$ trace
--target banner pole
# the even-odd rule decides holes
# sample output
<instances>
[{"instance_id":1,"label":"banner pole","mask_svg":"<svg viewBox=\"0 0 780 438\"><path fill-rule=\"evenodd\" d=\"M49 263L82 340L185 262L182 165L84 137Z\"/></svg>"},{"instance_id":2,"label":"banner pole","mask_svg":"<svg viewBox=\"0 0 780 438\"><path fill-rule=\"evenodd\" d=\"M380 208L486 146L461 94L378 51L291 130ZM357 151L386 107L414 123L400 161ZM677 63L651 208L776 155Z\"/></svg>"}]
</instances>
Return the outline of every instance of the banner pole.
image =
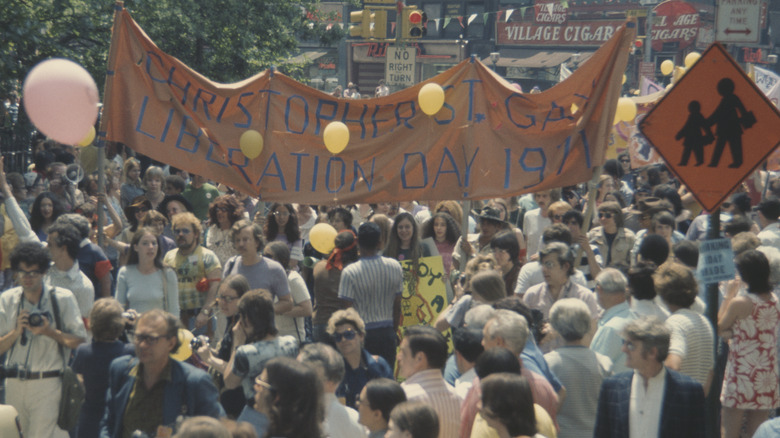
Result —
<instances>
[{"instance_id":1,"label":"banner pole","mask_svg":"<svg viewBox=\"0 0 780 438\"><path fill-rule=\"evenodd\" d=\"M586 236L590 228L591 220L594 212L595 204L598 188L598 182L601 176L604 167L600 165L594 169L593 177L588 182L588 201L586 209L584 213L583 225L580 232ZM574 261L574 268L576 269L579 267L584 249L580 246Z\"/></svg>"},{"instance_id":2,"label":"banner pole","mask_svg":"<svg viewBox=\"0 0 780 438\"><path fill-rule=\"evenodd\" d=\"M106 193L105 163L106 155L105 151L107 132L107 125L108 111L104 111L109 108L110 100L110 90L109 83L114 73L115 57L116 45L119 33L118 29L120 22L120 15L124 8L123 1L119 0L115 2L114 13L114 20L112 28L112 33L107 62L107 67L104 85L103 107L102 108L98 133L97 155L98 167L98 193ZM105 218L102 202L99 198L97 207L98 223L98 246L104 246L105 237L103 229L104 228Z\"/></svg>"}]
</instances>

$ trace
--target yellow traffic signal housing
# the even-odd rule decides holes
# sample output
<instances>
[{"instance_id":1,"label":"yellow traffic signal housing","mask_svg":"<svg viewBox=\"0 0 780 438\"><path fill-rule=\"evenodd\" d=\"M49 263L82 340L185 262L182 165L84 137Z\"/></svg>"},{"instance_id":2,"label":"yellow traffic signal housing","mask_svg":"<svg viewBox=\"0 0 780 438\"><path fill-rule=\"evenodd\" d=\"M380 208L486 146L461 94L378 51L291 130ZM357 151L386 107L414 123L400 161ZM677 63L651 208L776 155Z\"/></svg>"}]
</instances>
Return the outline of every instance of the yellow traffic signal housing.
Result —
<instances>
[{"instance_id":1,"label":"yellow traffic signal housing","mask_svg":"<svg viewBox=\"0 0 780 438\"><path fill-rule=\"evenodd\" d=\"M350 23L351 23L349 31L350 36L355 37L361 37L367 39L371 37L371 12L366 9L363 10L350 12Z\"/></svg>"},{"instance_id":2,"label":"yellow traffic signal housing","mask_svg":"<svg viewBox=\"0 0 780 438\"><path fill-rule=\"evenodd\" d=\"M387 33L387 26L388 22L387 17L387 10L376 10L371 14L372 18L373 25L371 29L371 38L383 40L388 38Z\"/></svg>"}]
</instances>

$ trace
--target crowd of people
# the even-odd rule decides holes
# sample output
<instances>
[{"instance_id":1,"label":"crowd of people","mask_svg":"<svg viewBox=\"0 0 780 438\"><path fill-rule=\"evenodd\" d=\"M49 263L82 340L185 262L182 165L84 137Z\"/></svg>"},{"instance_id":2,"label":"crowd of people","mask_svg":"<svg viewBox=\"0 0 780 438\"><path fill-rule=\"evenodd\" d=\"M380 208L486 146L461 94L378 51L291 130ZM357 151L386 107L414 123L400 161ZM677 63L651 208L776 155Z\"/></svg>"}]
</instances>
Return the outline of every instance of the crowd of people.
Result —
<instances>
[{"instance_id":1,"label":"crowd of people","mask_svg":"<svg viewBox=\"0 0 780 438\"><path fill-rule=\"evenodd\" d=\"M3 356L5 403L16 408L25 437L83 437L182 436L483 438L488 437L703 437L705 432L705 396L719 393L721 437L775 436L780 420L769 419L780 406L778 351L780 320L780 178L768 171L756 172L721 207L722 236L731 240L737 276L719 284L719 302L709 302L697 270L699 244L708 234L708 215L662 164L633 169L627 154L606 162L590 207L584 186L574 186L473 203L471 212L450 200L327 206L264 202L167 165L133 155L129 149L106 160L105 190L99 189L94 171L78 183L64 175L68 164L81 161L72 147L42 145L32 174L1 173L3 202L0 351ZM401 327L402 297L411 280L402 266L427 257L441 257L446 301L436 319L417 325ZM67 366L78 374L87 392L76 429L64 431L58 424L62 376ZM313 225L325 222L338 231L330 253L317 253L309 239ZM716 327L705 317L708 306L718 306ZM212 435L192 435L200 428Z\"/></svg>"}]
</instances>

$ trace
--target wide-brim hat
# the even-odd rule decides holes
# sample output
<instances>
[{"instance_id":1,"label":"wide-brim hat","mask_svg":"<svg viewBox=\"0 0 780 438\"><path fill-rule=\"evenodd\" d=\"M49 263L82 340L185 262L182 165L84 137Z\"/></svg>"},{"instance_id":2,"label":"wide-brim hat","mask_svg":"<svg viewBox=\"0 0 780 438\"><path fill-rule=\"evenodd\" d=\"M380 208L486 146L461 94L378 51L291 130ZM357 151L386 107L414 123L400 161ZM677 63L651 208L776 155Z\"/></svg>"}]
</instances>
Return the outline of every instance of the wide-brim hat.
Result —
<instances>
[{"instance_id":1,"label":"wide-brim hat","mask_svg":"<svg viewBox=\"0 0 780 438\"><path fill-rule=\"evenodd\" d=\"M505 224L505 221L501 219L501 213L498 209L491 207L484 207L481 211L478 217L479 220L490 220L501 224Z\"/></svg>"}]
</instances>

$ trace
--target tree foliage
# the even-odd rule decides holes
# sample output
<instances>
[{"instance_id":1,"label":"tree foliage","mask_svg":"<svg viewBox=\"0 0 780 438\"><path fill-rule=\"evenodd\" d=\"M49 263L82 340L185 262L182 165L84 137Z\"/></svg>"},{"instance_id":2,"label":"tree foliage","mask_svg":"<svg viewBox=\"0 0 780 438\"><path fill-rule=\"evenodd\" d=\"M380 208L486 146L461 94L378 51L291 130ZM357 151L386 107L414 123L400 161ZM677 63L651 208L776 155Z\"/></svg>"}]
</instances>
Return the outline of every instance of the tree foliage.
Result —
<instances>
[{"instance_id":1,"label":"tree foliage","mask_svg":"<svg viewBox=\"0 0 780 438\"><path fill-rule=\"evenodd\" d=\"M296 52L299 40L316 40L329 45L343 38L345 32L337 26L326 27L327 22L313 19L307 11L317 10L317 3L285 0L126 0L125 7L158 46L209 78L224 83L240 81L276 64L282 72L295 76L301 75L302 66L284 63ZM111 0L0 0L0 94L19 88L26 75L35 64L50 57L70 58L85 67L92 75L101 89L104 81L114 4Z\"/></svg>"}]
</instances>

